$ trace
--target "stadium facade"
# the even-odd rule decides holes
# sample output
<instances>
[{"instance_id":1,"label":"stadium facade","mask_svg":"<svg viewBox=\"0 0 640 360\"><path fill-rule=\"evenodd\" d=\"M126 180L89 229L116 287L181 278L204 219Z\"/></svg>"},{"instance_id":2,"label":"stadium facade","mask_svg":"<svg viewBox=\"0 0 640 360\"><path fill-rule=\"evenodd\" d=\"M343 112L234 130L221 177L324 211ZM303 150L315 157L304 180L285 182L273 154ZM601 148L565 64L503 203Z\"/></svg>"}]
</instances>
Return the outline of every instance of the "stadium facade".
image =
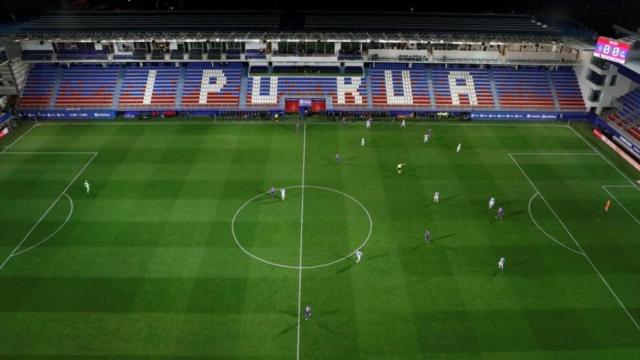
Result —
<instances>
[{"instance_id":1,"label":"stadium facade","mask_svg":"<svg viewBox=\"0 0 640 360\"><path fill-rule=\"evenodd\" d=\"M623 64L595 55L596 33L563 19L538 19L522 15L340 13L336 14L300 13L293 19L281 13L189 12L91 12L55 13L0 29L3 48L0 69L2 94L17 96L16 114L28 117L67 119L134 117L142 115L194 115L302 113L334 113L431 116L461 116L476 119L592 119L620 134L640 158L638 115L640 111L640 66L636 66L638 42L633 36L626 40L633 50Z\"/></svg>"}]
</instances>

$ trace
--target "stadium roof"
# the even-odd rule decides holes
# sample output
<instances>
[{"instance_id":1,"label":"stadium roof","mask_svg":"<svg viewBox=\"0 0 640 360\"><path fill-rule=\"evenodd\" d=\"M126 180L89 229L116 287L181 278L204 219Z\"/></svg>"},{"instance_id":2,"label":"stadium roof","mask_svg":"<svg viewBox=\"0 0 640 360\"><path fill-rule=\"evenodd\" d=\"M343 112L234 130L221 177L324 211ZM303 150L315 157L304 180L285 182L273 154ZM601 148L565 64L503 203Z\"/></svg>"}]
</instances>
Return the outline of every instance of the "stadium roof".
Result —
<instances>
[{"instance_id":1,"label":"stadium roof","mask_svg":"<svg viewBox=\"0 0 640 360\"><path fill-rule=\"evenodd\" d=\"M0 27L0 35L17 39L63 39L67 40L94 39L195 39L246 40L250 39L265 40L281 39L300 40L378 40L395 41L484 40L488 39L507 41L528 40L532 41L557 40L563 37L592 36L584 30L555 24L547 24L525 15L418 13L316 13L246 12L220 11L216 12L149 12L117 11L113 12L60 12L48 14L32 20Z\"/></svg>"}]
</instances>

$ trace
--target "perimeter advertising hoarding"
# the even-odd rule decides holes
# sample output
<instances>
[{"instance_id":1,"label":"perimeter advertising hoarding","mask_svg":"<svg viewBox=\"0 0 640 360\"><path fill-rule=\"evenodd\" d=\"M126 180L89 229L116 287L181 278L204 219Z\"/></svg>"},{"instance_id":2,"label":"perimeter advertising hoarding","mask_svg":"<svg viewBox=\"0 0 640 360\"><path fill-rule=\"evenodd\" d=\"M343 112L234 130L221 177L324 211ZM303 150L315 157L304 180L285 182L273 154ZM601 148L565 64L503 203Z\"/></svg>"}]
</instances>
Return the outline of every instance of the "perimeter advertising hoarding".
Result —
<instances>
[{"instance_id":1,"label":"perimeter advertising hoarding","mask_svg":"<svg viewBox=\"0 0 640 360\"><path fill-rule=\"evenodd\" d=\"M29 117L35 117L47 119L111 119L115 118L115 111L111 111L95 110L94 111L88 110L79 111L55 110L49 111L46 110L42 111L23 111L22 115Z\"/></svg>"}]
</instances>

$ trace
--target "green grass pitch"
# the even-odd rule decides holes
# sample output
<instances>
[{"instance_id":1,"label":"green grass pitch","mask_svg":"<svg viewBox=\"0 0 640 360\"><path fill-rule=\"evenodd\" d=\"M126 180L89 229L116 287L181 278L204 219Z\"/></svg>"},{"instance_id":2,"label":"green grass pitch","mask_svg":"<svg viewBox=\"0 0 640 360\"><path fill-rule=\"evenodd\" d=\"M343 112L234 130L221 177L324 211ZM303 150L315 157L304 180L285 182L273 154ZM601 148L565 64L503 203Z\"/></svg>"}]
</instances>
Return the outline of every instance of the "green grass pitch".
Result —
<instances>
[{"instance_id":1,"label":"green grass pitch","mask_svg":"<svg viewBox=\"0 0 640 360\"><path fill-rule=\"evenodd\" d=\"M308 123L297 130L293 123L141 123L119 121L108 123L65 123L25 124L1 144L0 162L0 359L266 359L389 360L446 359L640 359L640 190L635 183L639 175L593 139L587 125L534 124L410 123L406 128L390 123L373 125ZM492 195L507 215L501 222L487 204ZM287 188L286 201L265 194L271 186ZM314 308L311 320L304 320L299 310L309 303ZM432 140L424 145L422 136L427 127L433 128ZM357 265L352 253L360 247L365 255ZM424 244L424 229L432 231L433 243ZM497 260L506 256L505 271L497 271ZM396 163L408 163L400 176L395 172ZM608 198L614 203L608 214L602 209ZM438 205L431 200L437 190L442 195ZM84 179L91 183L91 193L84 192Z\"/></svg>"}]
</instances>

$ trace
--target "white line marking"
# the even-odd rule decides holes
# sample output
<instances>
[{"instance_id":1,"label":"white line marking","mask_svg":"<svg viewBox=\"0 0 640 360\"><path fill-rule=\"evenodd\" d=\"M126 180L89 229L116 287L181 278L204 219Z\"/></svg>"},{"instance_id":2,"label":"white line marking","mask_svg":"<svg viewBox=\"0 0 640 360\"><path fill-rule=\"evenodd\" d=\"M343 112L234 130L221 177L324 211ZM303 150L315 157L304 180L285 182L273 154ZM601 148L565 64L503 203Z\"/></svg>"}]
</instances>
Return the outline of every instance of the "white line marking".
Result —
<instances>
[{"instance_id":1,"label":"white line marking","mask_svg":"<svg viewBox=\"0 0 640 360\"><path fill-rule=\"evenodd\" d=\"M4 153L31 131L33 129L38 126L38 123L35 123L20 136L6 147L0 152L0 154L2 154Z\"/></svg>"},{"instance_id":2,"label":"white line marking","mask_svg":"<svg viewBox=\"0 0 640 360\"><path fill-rule=\"evenodd\" d=\"M68 214L64 222L52 233L44 239L29 247L19 251L14 254L13 257L23 254L31 250L47 241L57 234L69 221L74 211L74 205L73 201L69 195L65 193L64 195L66 196L68 200L70 205L70 209Z\"/></svg>"},{"instance_id":3,"label":"white line marking","mask_svg":"<svg viewBox=\"0 0 640 360\"><path fill-rule=\"evenodd\" d=\"M522 152L520 153L512 153L510 154L517 155L550 155L552 156L557 155L578 156L597 156L598 154L591 152Z\"/></svg>"},{"instance_id":4,"label":"white line marking","mask_svg":"<svg viewBox=\"0 0 640 360\"><path fill-rule=\"evenodd\" d=\"M569 125L565 126L567 127L578 137L586 144L596 153L602 158L609 164L619 173L634 187L640 191L640 187L639 187L628 177L614 164L608 159L594 146L590 143L583 137L572 127Z\"/></svg>"},{"instance_id":5,"label":"white line marking","mask_svg":"<svg viewBox=\"0 0 640 360\"><path fill-rule=\"evenodd\" d=\"M153 122L121 121L122 122L111 121L89 122L46 122L38 123L39 126L80 126L84 125L107 126L144 126L148 125L153 126L199 125L206 125L210 126L215 125L293 125L296 123L292 120L285 120L280 122L268 121L250 120L246 121L240 120L204 121ZM449 123L424 121L418 124L432 126L488 126L511 127L565 127L565 124L545 123L528 124L522 123L501 123L481 122L459 123ZM400 126L390 120L385 120L374 122L374 125L395 126ZM311 121L309 125L327 125L344 126L344 124L333 122L315 122ZM365 121L351 121L345 125L363 125Z\"/></svg>"},{"instance_id":6,"label":"white line marking","mask_svg":"<svg viewBox=\"0 0 640 360\"><path fill-rule=\"evenodd\" d=\"M621 202L606 188L609 186L605 185L602 185L603 190L607 192L623 209L627 214L631 216L636 223L640 225L640 220L637 219Z\"/></svg>"},{"instance_id":7,"label":"white line marking","mask_svg":"<svg viewBox=\"0 0 640 360\"><path fill-rule=\"evenodd\" d=\"M570 247L559 241L545 231L537 222L533 216L531 209L531 205L533 201L533 200L536 196L541 195L537 192L533 194L529 201L528 208L528 210L529 214L532 221L541 232L549 238L561 246L572 252L573 252L579 255L583 255L584 257L584 253L574 249Z\"/></svg>"},{"instance_id":8,"label":"white line marking","mask_svg":"<svg viewBox=\"0 0 640 360\"><path fill-rule=\"evenodd\" d=\"M22 239L10 254L0 265L0 271L7 263L15 254L22 245L31 234L47 215L58 201L60 200L71 186L84 171L94 159L98 155L97 151L85 164L70 182L57 198L53 202L49 207L42 215L29 231Z\"/></svg>"},{"instance_id":9,"label":"white line marking","mask_svg":"<svg viewBox=\"0 0 640 360\"><path fill-rule=\"evenodd\" d=\"M352 196L341 191L321 186L310 185L306 184L303 188L308 189L315 189L333 192L342 195L356 203L363 211L369 222L369 230L367 235L360 245L347 255L336 260L322 264L301 266L303 270L314 269L330 266L347 259L353 256L357 250L365 247L371 236L373 228L373 223L371 215L367 208L358 200ZM260 257L252 253L243 246L239 240L235 231L235 224L238 216L247 205L260 198L268 194L268 191L255 196L247 201L237 209L231 221L231 228L232 236L237 246L247 255L259 261L272 266L291 269L300 269L300 267L296 265L296 266L273 262ZM284 188L289 189L302 188L301 184L294 186L287 186Z\"/></svg>"},{"instance_id":10,"label":"white line marking","mask_svg":"<svg viewBox=\"0 0 640 360\"><path fill-rule=\"evenodd\" d=\"M301 308L302 284L303 240L304 209L305 178L305 170L306 148L306 122L303 127L303 141L302 168L301 193L302 191L301 200L300 240L299 257L299 265L298 288L298 312L297 335L296 358L298 360L300 359L300 342Z\"/></svg>"},{"instance_id":11,"label":"white line marking","mask_svg":"<svg viewBox=\"0 0 640 360\"><path fill-rule=\"evenodd\" d=\"M94 152L75 152L55 151L13 151L9 152L5 152L1 154L6 155L72 155L76 154L81 155L91 155L96 153Z\"/></svg>"},{"instance_id":12,"label":"white line marking","mask_svg":"<svg viewBox=\"0 0 640 360\"><path fill-rule=\"evenodd\" d=\"M235 121L231 120L227 121L206 121L201 121L155 122L121 121L123 122L109 121L83 122L44 122L40 124L44 126L83 126L87 125L104 126L169 126L192 125L205 125L209 126L216 125L288 125L294 125L294 122L282 122L250 120L246 121L240 120Z\"/></svg>"},{"instance_id":13,"label":"white line marking","mask_svg":"<svg viewBox=\"0 0 640 360\"><path fill-rule=\"evenodd\" d=\"M534 189L534 190L540 194L540 198L545 202L555 217L560 223L564 229L574 242L577 248L583 253L585 258L613 296L637 329L640 330L640 325L632 315L600 272L591 259L567 227L547 201L546 199L516 160L510 152L508 155L521 172L526 179Z\"/></svg>"},{"instance_id":14,"label":"white line marking","mask_svg":"<svg viewBox=\"0 0 640 360\"><path fill-rule=\"evenodd\" d=\"M608 188L635 188L635 186L631 185L601 185Z\"/></svg>"}]
</instances>

